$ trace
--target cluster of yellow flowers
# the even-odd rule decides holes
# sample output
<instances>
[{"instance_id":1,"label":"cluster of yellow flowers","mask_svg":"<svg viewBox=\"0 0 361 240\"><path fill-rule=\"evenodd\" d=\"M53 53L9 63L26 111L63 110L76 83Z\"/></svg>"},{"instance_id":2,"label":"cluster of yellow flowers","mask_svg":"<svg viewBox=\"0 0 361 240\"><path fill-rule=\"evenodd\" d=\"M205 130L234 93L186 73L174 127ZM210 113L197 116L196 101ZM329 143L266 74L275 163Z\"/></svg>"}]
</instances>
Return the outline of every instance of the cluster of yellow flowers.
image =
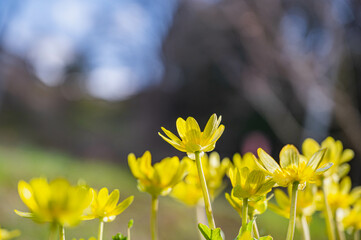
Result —
<instances>
[{"instance_id":1,"label":"cluster of yellow flowers","mask_svg":"<svg viewBox=\"0 0 361 240\"><path fill-rule=\"evenodd\" d=\"M328 238L333 239L342 239L343 228L356 232L360 229L359 216L361 205L360 197L361 190L358 186L351 191L351 180L346 175L351 167L346 163L353 158L354 152L349 149L344 150L341 142L329 137L320 144L312 139L306 139L302 145L302 155L294 145L285 145L279 153L279 164L267 153L263 149L259 148L256 156L251 153L246 153L243 157L237 153L233 156L233 163L227 157L221 161L218 153L212 152L209 156L204 152L211 152L224 130L224 126L220 124L221 118L213 114L202 132L196 120L190 116L185 120L181 118L177 120L176 125L179 137L162 127L165 136L159 133L163 139L177 149L188 154L180 162L176 156L173 164L169 164L169 158L163 159L152 167L150 161L150 153L146 152L143 156L136 161L134 155L130 154L128 159L130 168L133 174L138 180L138 189L147 192L155 199L160 195L164 196L168 194L189 206L198 206L204 204L210 229L216 229L212 211L211 202L224 188L223 176L228 174L232 187L231 193L226 193L226 198L232 207L238 212L242 219L242 225L247 226L251 221L253 226L252 239L260 239L254 215L262 214L268 207L280 215L290 219L288 228L287 239L293 239L296 223L303 233L304 239L310 239L308 224L316 210L323 211L326 218ZM274 189L276 204L268 203L273 195L266 196L275 187L288 187L288 196L282 189ZM240 233L239 239L249 235L244 228ZM157 239L156 234L152 234L152 239ZM204 225L199 229L204 233Z\"/></svg>"},{"instance_id":2,"label":"cluster of yellow flowers","mask_svg":"<svg viewBox=\"0 0 361 240\"><path fill-rule=\"evenodd\" d=\"M238 153L234 154L232 161L228 158L221 159L218 153L213 151L217 141L225 130L220 118L213 113L202 132L195 118L189 117L185 120L180 118L175 122L179 137L162 127L166 136L158 134L167 142L178 150L187 154L181 160L177 157L167 157L152 165L151 153L147 151L138 158L132 153L128 155L128 162L131 172L138 181L138 190L149 193L152 199L151 208L151 240L158 240L157 214L159 196L170 196L191 207L204 207L209 227L202 224L198 226L201 233L207 240L223 240L221 229L216 227L211 202L224 190L226 185L223 180L225 175L229 177L232 188L231 192L225 194L226 199L242 218L242 226L236 240L270 240L271 236L259 237L255 216L264 213L268 207L278 214L289 219L286 240L293 240L296 226L303 234L303 239L310 240L310 234L308 226L315 211L323 211L326 221L328 239L334 240L345 240L345 230L353 233L356 240L361 226L361 187L351 188L351 179L347 175L350 169L349 161L355 156L352 150L344 149L341 142L328 137L320 144L308 137L302 144L302 153L293 145L285 145L279 153L279 164L265 151L259 147L256 155L248 152L242 156ZM59 227L60 240L65 240L64 227L76 225L82 220L99 219L99 233L98 240L102 240L103 223L112 221L132 203L133 195L119 204L119 189L109 193L107 188L103 188L98 192L91 188L83 185L72 186L66 179L56 179L49 183L43 178L37 178L28 182L20 181L18 187L20 197L31 212L15 211L20 216L32 219L37 222L49 222ZM289 194L284 191L276 187L286 187ZM269 201L274 195L276 204ZM267 196L273 189L275 193Z\"/></svg>"},{"instance_id":3,"label":"cluster of yellow flowers","mask_svg":"<svg viewBox=\"0 0 361 240\"><path fill-rule=\"evenodd\" d=\"M28 208L30 212L14 211L20 216L31 219L40 223L50 223L54 233L59 227L59 235L61 240L65 239L65 227L74 226L84 220L99 219L99 231L98 240L102 240L104 222L111 222L129 206L133 200L133 195L119 203L119 190L115 190L109 194L108 189L103 187L99 192L85 185L79 185L73 186L65 179L60 178L54 180L49 183L46 178L34 178L28 183L24 181L20 181L18 185L18 190L20 197Z\"/></svg>"}]
</instances>

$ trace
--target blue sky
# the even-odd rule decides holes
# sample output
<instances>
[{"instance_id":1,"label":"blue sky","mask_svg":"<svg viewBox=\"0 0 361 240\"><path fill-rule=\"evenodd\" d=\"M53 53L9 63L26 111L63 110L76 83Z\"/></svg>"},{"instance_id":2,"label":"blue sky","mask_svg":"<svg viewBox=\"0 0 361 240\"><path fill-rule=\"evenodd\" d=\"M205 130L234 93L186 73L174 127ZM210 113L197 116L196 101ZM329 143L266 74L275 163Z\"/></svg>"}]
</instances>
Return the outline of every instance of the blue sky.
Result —
<instances>
[{"instance_id":1,"label":"blue sky","mask_svg":"<svg viewBox=\"0 0 361 240\"><path fill-rule=\"evenodd\" d=\"M158 83L163 73L163 66L161 56L161 47L165 36L171 24L178 2L177 0L110 0L106 1L96 0L64 0L60 1L38 0L1 0L0 5L0 25L2 33L1 44L8 51L29 61L39 79L48 85L55 86L62 83L66 67L76 62L79 55L85 58L85 87L93 96L109 100L122 100L148 86Z\"/></svg>"}]
</instances>

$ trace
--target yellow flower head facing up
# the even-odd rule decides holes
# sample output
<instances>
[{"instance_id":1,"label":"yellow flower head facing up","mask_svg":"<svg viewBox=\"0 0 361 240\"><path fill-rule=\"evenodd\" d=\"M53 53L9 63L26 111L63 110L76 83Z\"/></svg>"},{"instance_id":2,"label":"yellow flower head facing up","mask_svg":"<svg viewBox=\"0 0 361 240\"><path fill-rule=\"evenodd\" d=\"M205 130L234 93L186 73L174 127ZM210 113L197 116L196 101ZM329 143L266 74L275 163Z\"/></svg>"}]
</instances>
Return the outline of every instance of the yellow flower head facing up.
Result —
<instances>
[{"instance_id":1,"label":"yellow flower head facing up","mask_svg":"<svg viewBox=\"0 0 361 240\"><path fill-rule=\"evenodd\" d=\"M167 137L163 136L160 132L159 134L163 139L174 147L179 151L186 152L189 158L195 160L195 153L199 152L202 157L204 152L208 152L212 151L215 147L217 141L223 133L224 129L224 125L220 125L221 119L221 115L218 119L216 115L217 114L213 114L208 121L203 132L201 132L200 128L197 122L193 117L189 117L185 120L181 118L177 118L176 124L177 130L180 137L179 138L171 132L164 128L161 128Z\"/></svg>"},{"instance_id":2,"label":"yellow flower head facing up","mask_svg":"<svg viewBox=\"0 0 361 240\"><path fill-rule=\"evenodd\" d=\"M252 201L256 200L270 192L273 187L275 183L272 178L268 178L262 170L250 170L246 167L241 169L235 168L231 168L229 171L229 175L233 188L233 195L238 198L243 199L247 198Z\"/></svg>"},{"instance_id":3,"label":"yellow flower head facing up","mask_svg":"<svg viewBox=\"0 0 361 240\"><path fill-rule=\"evenodd\" d=\"M325 184L327 199L330 207L333 212L334 212L339 209L347 209L359 199L360 199L361 195L361 186L356 187L351 190L352 184L350 177L346 176L339 182L332 180L329 183Z\"/></svg>"},{"instance_id":4,"label":"yellow flower head facing up","mask_svg":"<svg viewBox=\"0 0 361 240\"><path fill-rule=\"evenodd\" d=\"M31 212L23 212L15 210L16 213L20 216L32 219L37 222L52 222L66 227L75 225L81 221L81 217L85 209L90 205L92 198L92 192L87 188L83 186L72 186L66 179L55 179L49 183L45 178L34 178L28 183L24 181L19 181L18 186L18 190L20 197Z\"/></svg>"},{"instance_id":5,"label":"yellow flower head facing up","mask_svg":"<svg viewBox=\"0 0 361 240\"><path fill-rule=\"evenodd\" d=\"M186 161L188 165L188 175L184 179L184 180L175 186L172 191L171 196L189 206L193 206L198 205L199 201L203 199L203 195L195 162L186 157L181 161ZM208 156L206 153L201 159L204 173L210 195L213 200L221 191L224 187L223 179L231 164L229 159L225 158L220 162L220 157L217 152L213 152Z\"/></svg>"},{"instance_id":6,"label":"yellow flower head facing up","mask_svg":"<svg viewBox=\"0 0 361 240\"><path fill-rule=\"evenodd\" d=\"M327 149L324 157L320 165L324 165L332 162L333 166L329 170L324 173L324 177L328 177L332 176L336 177L336 181L346 175L350 169L348 162L353 159L354 155L353 150L349 149L343 149L343 145L341 141L337 140L337 141L331 137L327 137L321 144L317 143L314 139L308 138L303 142L302 147L302 151L305 157L309 158L316 152L323 148Z\"/></svg>"},{"instance_id":7,"label":"yellow flower head facing up","mask_svg":"<svg viewBox=\"0 0 361 240\"><path fill-rule=\"evenodd\" d=\"M130 196L118 204L120 196L118 188L116 189L109 194L108 189L104 187L97 193L94 189L90 189L92 190L94 196L90 208L90 212L86 214L83 218L84 220L88 220L92 219L97 218L104 222L110 222L115 220L116 216L122 213L126 209L128 208L133 201L134 196Z\"/></svg>"},{"instance_id":8,"label":"yellow flower head facing up","mask_svg":"<svg viewBox=\"0 0 361 240\"><path fill-rule=\"evenodd\" d=\"M248 214L251 220L252 219L253 219L255 215L259 215L263 213L267 210L268 205L268 201L272 198L272 196L267 198L266 195L265 195L260 198L255 200L256 201L248 201ZM243 201L233 195L233 189L231 193L232 194L225 193L225 197L231 206L237 211L241 218L242 218L242 213Z\"/></svg>"},{"instance_id":9,"label":"yellow flower head facing up","mask_svg":"<svg viewBox=\"0 0 361 240\"><path fill-rule=\"evenodd\" d=\"M1 228L0 231L0 240L6 240L15 238L19 236L20 236L20 232L19 230L15 230L9 231L5 229Z\"/></svg>"},{"instance_id":10,"label":"yellow flower head facing up","mask_svg":"<svg viewBox=\"0 0 361 240\"><path fill-rule=\"evenodd\" d=\"M302 216L309 217L309 221L311 216L315 213L316 209L316 205L317 197L316 195L317 189L316 185L312 184L308 184L304 190L298 192L296 216L300 217ZM269 209L281 216L289 219L290 214L291 204L291 200L290 196L292 191L292 186L288 186L288 195L283 191L277 188L274 192L275 199L277 204L269 203Z\"/></svg>"},{"instance_id":11,"label":"yellow flower head facing up","mask_svg":"<svg viewBox=\"0 0 361 240\"><path fill-rule=\"evenodd\" d=\"M146 151L141 158L136 158L133 153L129 154L128 159L128 163L131 171L134 177L138 179L138 188L140 191L147 192L153 196L157 196L160 195L164 196L169 194L173 187L183 179L186 173L187 167L187 162L184 161L180 162L178 157L165 158L159 162L154 164L154 166L151 165L151 153L148 151Z\"/></svg>"},{"instance_id":12,"label":"yellow flower head facing up","mask_svg":"<svg viewBox=\"0 0 361 240\"><path fill-rule=\"evenodd\" d=\"M332 166L332 164L328 164L324 166L319 167L325 152L325 149L319 150L315 153L308 159L304 156L300 155L296 147L292 145L287 145L282 148L279 157L280 161L280 165L268 154L264 150L260 148L258 150L259 161L264 170L270 175L279 186L287 187L295 182L299 182L299 190L301 190L305 187L307 182L314 182L316 177L324 172Z\"/></svg>"}]
</instances>

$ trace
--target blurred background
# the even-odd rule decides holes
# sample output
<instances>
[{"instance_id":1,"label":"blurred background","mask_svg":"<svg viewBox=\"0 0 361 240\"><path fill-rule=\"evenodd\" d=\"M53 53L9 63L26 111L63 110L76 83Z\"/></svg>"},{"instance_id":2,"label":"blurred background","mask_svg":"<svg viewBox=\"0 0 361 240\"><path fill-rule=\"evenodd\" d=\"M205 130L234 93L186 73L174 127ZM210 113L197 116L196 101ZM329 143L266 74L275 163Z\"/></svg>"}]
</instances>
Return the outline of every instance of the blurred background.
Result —
<instances>
[{"instance_id":1,"label":"blurred background","mask_svg":"<svg viewBox=\"0 0 361 240\"><path fill-rule=\"evenodd\" d=\"M330 135L342 141L345 147L355 150L355 158L351 163L351 177L354 185L360 185L361 153L361 2L356 0L305 1L258 0L116 0L68 0L58 1L36 0L1 0L0 5L0 130L2 195L9 204L1 208L0 226L19 226L24 223L30 230L33 223L12 215L12 209L24 207L18 198L16 191L17 181L43 175L51 177L66 176L75 181L81 177L99 187L105 186L117 188L126 185L124 195L135 194L141 199L134 204L139 211L130 212L122 221L122 227L114 225L112 234L124 229L130 216L135 216L135 239L147 239L148 230L139 226L148 224L148 199L146 195L137 193L135 180L128 174L127 155L132 151L139 157L146 149L151 151L155 161L171 155L183 156L158 136L161 125L175 133L175 122L178 117L194 116L203 128L211 114L221 115L226 129L216 148L222 157L230 157L236 152L254 152L261 146L276 157L283 145L290 143L300 147L306 136L321 141ZM238 217L222 199L218 205L227 209L223 213L223 223L230 236L234 236L240 223ZM179 222L179 217L171 216L167 228L188 233L176 234L173 239L192 239L197 230ZM184 207L164 199L180 213L184 215ZM24 227L22 239L36 239ZM181 227L173 227L173 220Z\"/></svg>"}]
</instances>

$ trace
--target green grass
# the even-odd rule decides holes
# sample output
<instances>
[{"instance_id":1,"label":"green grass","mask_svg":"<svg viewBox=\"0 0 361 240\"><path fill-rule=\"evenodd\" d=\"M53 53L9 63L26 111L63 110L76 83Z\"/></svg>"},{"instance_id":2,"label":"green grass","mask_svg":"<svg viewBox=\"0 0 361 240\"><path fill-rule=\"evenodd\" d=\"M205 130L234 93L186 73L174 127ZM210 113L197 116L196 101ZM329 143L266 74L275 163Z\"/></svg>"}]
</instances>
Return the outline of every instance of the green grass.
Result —
<instances>
[{"instance_id":1,"label":"green grass","mask_svg":"<svg viewBox=\"0 0 361 240\"><path fill-rule=\"evenodd\" d=\"M15 148L0 146L0 194L1 198L0 211L0 226L9 229L19 229L23 234L18 239L27 240L48 239L49 226L45 224L37 224L28 219L24 219L14 214L14 209L27 211L26 207L21 201L17 193L17 184L19 180L29 181L33 177L43 176L52 179L59 177L64 177L75 184L79 179L83 180L92 187L98 189L105 186L109 189L119 189L121 194L121 200L133 194L135 199L132 205L113 222L105 224L105 234L104 239L110 240L112 236L119 232L126 233L127 222L133 217L134 225L132 229L132 240L149 240L150 198L146 193L138 192L135 180L126 166L102 161L78 159L62 153L25 146ZM195 209L189 208L168 197L161 197L159 209L159 230L160 240L188 240L199 239L198 235ZM214 203L213 207L217 226L222 228L227 239L234 239L238 232L241 222L239 216L228 204L222 194ZM261 234L271 234L276 240L285 238L288 221L268 211L257 219L258 224ZM66 229L67 239L97 236L97 220L84 222L74 228ZM326 239L323 221L317 217L312 221L311 230L316 240Z\"/></svg>"}]
</instances>

